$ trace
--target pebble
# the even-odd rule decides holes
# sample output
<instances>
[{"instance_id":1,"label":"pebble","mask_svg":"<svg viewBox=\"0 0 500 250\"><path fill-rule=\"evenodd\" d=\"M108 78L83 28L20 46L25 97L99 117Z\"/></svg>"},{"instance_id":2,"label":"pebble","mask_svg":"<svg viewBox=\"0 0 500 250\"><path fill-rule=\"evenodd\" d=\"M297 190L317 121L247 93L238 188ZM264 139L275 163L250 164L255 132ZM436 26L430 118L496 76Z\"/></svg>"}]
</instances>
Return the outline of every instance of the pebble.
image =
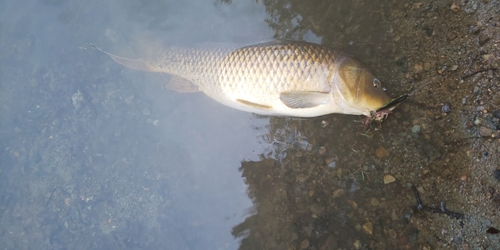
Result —
<instances>
[{"instance_id":1,"label":"pebble","mask_svg":"<svg viewBox=\"0 0 500 250\"><path fill-rule=\"evenodd\" d=\"M326 207L318 203L314 203L310 206L310 210L313 214L317 215L321 215L322 211L323 212L325 208Z\"/></svg>"},{"instance_id":2,"label":"pebble","mask_svg":"<svg viewBox=\"0 0 500 250\"><path fill-rule=\"evenodd\" d=\"M304 174L300 174L296 176L296 182L303 182L307 180L309 176L308 176Z\"/></svg>"},{"instance_id":3,"label":"pebble","mask_svg":"<svg viewBox=\"0 0 500 250\"><path fill-rule=\"evenodd\" d=\"M448 103L444 103L441 108L442 112L447 113L449 113L451 110L450 104Z\"/></svg>"},{"instance_id":4,"label":"pebble","mask_svg":"<svg viewBox=\"0 0 500 250\"><path fill-rule=\"evenodd\" d=\"M390 154L390 152L382 146L380 146L376 151L376 153L375 151L377 157L381 159L382 158L388 157Z\"/></svg>"},{"instance_id":5,"label":"pebble","mask_svg":"<svg viewBox=\"0 0 500 250\"><path fill-rule=\"evenodd\" d=\"M489 69L491 70L488 70L487 77L490 79L494 78L493 77L493 70Z\"/></svg>"},{"instance_id":6,"label":"pebble","mask_svg":"<svg viewBox=\"0 0 500 250\"><path fill-rule=\"evenodd\" d=\"M361 249L362 245L360 241L361 240L356 240L353 244L354 249Z\"/></svg>"},{"instance_id":7,"label":"pebble","mask_svg":"<svg viewBox=\"0 0 500 250\"><path fill-rule=\"evenodd\" d=\"M493 131L489 128L484 126L482 126L479 128L479 132L480 136L485 137L489 137L491 136Z\"/></svg>"},{"instance_id":8,"label":"pebble","mask_svg":"<svg viewBox=\"0 0 500 250\"><path fill-rule=\"evenodd\" d=\"M498 180L500 181L500 169L496 169L494 172L494 177Z\"/></svg>"},{"instance_id":9,"label":"pebble","mask_svg":"<svg viewBox=\"0 0 500 250\"><path fill-rule=\"evenodd\" d=\"M389 229L388 231L391 238L396 239L397 237L397 232L394 230L393 229Z\"/></svg>"},{"instance_id":10,"label":"pebble","mask_svg":"<svg viewBox=\"0 0 500 250\"><path fill-rule=\"evenodd\" d=\"M370 202L372 206L378 206L379 205L379 201L375 198L372 198Z\"/></svg>"},{"instance_id":11,"label":"pebble","mask_svg":"<svg viewBox=\"0 0 500 250\"><path fill-rule=\"evenodd\" d=\"M489 38L488 36L484 34L480 34L477 39L477 44L480 46L484 45L484 44L490 40L490 36Z\"/></svg>"},{"instance_id":12,"label":"pebble","mask_svg":"<svg viewBox=\"0 0 500 250\"><path fill-rule=\"evenodd\" d=\"M326 148L323 146L322 145L319 149L319 152L317 152L321 155L325 154L326 152Z\"/></svg>"},{"instance_id":13,"label":"pebble","mask_svg":"<svg viewBox=\"0 0 500 250\"><path fill-rule=\"evenodd\" d=\"M421 129L422 128L418 125L414 125L412 128L412 133L417 134L419 134Z\"/></svg>"},{"instance_id":14,"label":"pebble","mask_svg":"<svg viewBox=\"0 0 500 250\"><path fill-rule=\"evenodd\" d=\"M493 112L493 116L497 118L500 118L500 110L496 110Z\"/></svg>"},{"instance_id":15,"label":"pebble","mask_svg":"<svg viewBox=\"0 0 500 250\"><path fill-rule=\"evenodd\" d=\"M346 192L345 189L338 189L334 191L333 194L334 197L339 197L343 196Z\"/></svg>"},{"instance_id":16,"label":"pebble","mask_svg":"<svg viewBox=\"0 0 500 250\"><path fill-rule=\"evenodd\" d=\"M468 176L464 174L460 176L460 180L465 182L466 180L467 182Z\"/></svg>"},{"instance_id":17,"label":"pebble","mask_svg":"<svg viewBox=\"0 0 500 250\"><path fill-rule=\"evenodd\" d=\"M425 71L429 71L431 68L431 64L429 62L425 62L423 66L423 68Z\"/></svg>"},{"instance_id":18,"label":"pebble","mask_svg":"<svg viewBox=\"0 0 500 250\"><path fill-rule=\"evenodd\" d=\"M452 3L451 7L451 11L452 9L455 13L456 12L460 11L460 6L455 3Z\"/></svg>"},{"instance_id":19,"label":"pebble","mask_svg":"<svg viewBox=\"0 0 500 250\"><path fill-rule=\"evenodd\" d=\"M414 73L418 73L417 74L422 72L423 70L423 65L421 64L415 64L414 69Z\"/></svg>"},{"instance_id":20,"label":"pebble","mask_svg":"<svg viewBox=\"0 0 500 250\"><path fill-rule=\"evenodd\" d=\"M473 94L476 94L477 95L481 93L481 91L479 87L477 86L475 86L473 90Z\"/></svg>"},{"instance_id":21,"label":"pebble","mask_svg":"<svg viewBox=\"0 0 500 250\"><path fill-rule=\"evenodd\" d=\"M75 110L79 110L79 107L80 109L82 103L84 100L82 95L80 91L78 89L78 92L72 95L72 104L74 105L75 109Z\"/></svg>"},{"instance_id":22,"label":"pebble","mask_svg":"<svg viewBox=\"0 0 500 250\"><path fill-rule=\"evenodd\" d=\"M309 247L309 241L310 240L306 239L302 241L301 244L301 249L305 249Z\"/></svg>"},{"instance_id":23,"label":"pebble","mask_svg":"<svg viewBox=\"0 0 500 250\"><path fill-rule=\"evenodd\" d=\"M355 201L351 200L348 200L348 202L355 211L358 207L358 205Z\"/></svg>"},{"instance_id":24,"label":"pebble","mask_svg":"<svg viewBox=\"0 0 500 250\"><path fill-rule=\"evenodd\" d=\"M398 220L399 218L394 211L391 213L391 219L394 221Z\"/></svg>"},{"instance_id":25,"label":"pebble","mask_svg":"<svg viewBox=\"0 0 500 250\"><path fill-rule=\"evenodd\" d=\"M385 175L383 179L384 183L384 184L388 184L392 183L396 181L395 177L391 176L393 175L388 174L386 175Z\"/></svg>"},{"instance_id":26,"label":"pebble","mask_svg":"<svg viewBox=\"0 0 500 250\"><path fill-rule=\"evenodd\" d=\"M368 222L362 225L363 232L364 232L369 235L372 235L373 231L373 227L372 223Z\"/></svg>"}]
</instances>

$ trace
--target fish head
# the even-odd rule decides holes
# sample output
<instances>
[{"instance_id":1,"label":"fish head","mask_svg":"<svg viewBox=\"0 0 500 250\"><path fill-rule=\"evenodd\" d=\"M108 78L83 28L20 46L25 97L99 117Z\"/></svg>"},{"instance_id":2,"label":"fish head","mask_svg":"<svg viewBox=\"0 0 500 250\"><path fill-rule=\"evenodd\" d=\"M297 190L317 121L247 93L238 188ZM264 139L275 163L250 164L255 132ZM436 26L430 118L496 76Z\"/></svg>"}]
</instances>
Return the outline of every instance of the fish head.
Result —
<instances>
[{"instance_id":1,"label":"fish head","mask_svg":"<svg viewBox=\"0 0 500 250\"><path fill-rule=\"evenodd\" d=\"M385 92L380 82L368 68L353 58L345 56L345 57L341 59L335 73L335 81L337 82L337 86L343 98L347 103L350 109L354 109L367 116L387 104L391 99Z\"/></svg>"}]
</instances>

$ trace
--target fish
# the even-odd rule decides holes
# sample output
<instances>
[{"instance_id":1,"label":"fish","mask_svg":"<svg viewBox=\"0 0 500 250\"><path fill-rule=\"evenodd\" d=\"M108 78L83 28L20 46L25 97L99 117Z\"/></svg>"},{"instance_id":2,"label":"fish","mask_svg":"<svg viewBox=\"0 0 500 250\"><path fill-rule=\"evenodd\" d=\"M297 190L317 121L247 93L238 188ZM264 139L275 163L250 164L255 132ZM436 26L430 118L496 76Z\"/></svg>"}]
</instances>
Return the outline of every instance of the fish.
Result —
<instances>
[{"instance_id":1,"label":"fish","mask_svg":"<svg viewBox=\"0 0 500 250\"><path fill-rule=\"evenodd\" d=\"M380 82L369 69L360 62L344 52L320 44L298 41L274 41L270 42L246 46L205 46L181 47L175 46L150 49L144 59L133 59L117 56L93 46L109 55L113 60L131 69L168 74L172 76L166 87L182 93L201 92L220 103L233 108L262 115L301 117L316 117L335 113L340 114L363 115L370 117L382 107L391 101Z\"/></svg>"}]
</instances>

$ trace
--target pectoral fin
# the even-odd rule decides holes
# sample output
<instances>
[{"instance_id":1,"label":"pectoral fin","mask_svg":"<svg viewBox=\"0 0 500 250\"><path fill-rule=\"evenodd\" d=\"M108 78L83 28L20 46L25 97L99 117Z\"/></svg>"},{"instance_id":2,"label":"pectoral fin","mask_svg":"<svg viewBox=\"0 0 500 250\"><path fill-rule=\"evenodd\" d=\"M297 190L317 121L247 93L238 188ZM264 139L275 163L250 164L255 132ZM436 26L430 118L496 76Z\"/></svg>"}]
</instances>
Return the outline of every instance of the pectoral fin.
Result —
<instances>
[{"instance_id":1,"label":"pectoral fin","mask_svg":"<svg viewBox=\"0 0 500 250\"><path fill-rule=\"evenodd\" d=\"M248 106L259 109L272 109L272 106L263 105L259 104L244 100L240 99L236 99L236 101L247 106Z\"/></svg>"},{"instance_id":2,"label":"pectoral fin","mask_svg":"<svg viewBox=\"0 0 500 250\"><path fill-rule=\"evenodd\" d=\"M173 90L182 93L187 93L198 92L199 90L198 86L195 85L190 81L184 78L177 76L172 76L169 82L165 87L171 90Z\"/></svg>"},{"instance_id":3,"label":"pectoral fin","mask_svg":"<svg viewBox=\"0 0 500 250\"><path fill-rule=\"evenodd\" d=\"M329 93L321 92L299 91L292 92L284 92L280 94L280 99L287 107L295 109L310 108L314 107L328 103L331 99L331 95Z\"/></svg>"}]
</instances>

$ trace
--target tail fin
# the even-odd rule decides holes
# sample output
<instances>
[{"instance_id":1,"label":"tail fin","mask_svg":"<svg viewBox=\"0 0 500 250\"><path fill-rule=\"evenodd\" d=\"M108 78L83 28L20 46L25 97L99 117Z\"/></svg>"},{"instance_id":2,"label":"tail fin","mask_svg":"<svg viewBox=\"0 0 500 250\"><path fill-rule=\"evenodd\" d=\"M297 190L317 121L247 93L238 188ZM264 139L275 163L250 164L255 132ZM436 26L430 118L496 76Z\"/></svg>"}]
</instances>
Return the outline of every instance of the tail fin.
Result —
<instances>
[{"instance_id":1,"label":"tail fin","mask_svg":"<svg viewBox=\"0 0 500 250\"><path fill-rule=\"evenodd\" d=\"M89 43L89 47L90 46L110 56L113 60L126 67L137 70L148 71L153 71L151 67L149 62L142 59L131 59L123 57L118 56L108 52L100 48L93 44Z\"/></svg>"}]
</instances>

